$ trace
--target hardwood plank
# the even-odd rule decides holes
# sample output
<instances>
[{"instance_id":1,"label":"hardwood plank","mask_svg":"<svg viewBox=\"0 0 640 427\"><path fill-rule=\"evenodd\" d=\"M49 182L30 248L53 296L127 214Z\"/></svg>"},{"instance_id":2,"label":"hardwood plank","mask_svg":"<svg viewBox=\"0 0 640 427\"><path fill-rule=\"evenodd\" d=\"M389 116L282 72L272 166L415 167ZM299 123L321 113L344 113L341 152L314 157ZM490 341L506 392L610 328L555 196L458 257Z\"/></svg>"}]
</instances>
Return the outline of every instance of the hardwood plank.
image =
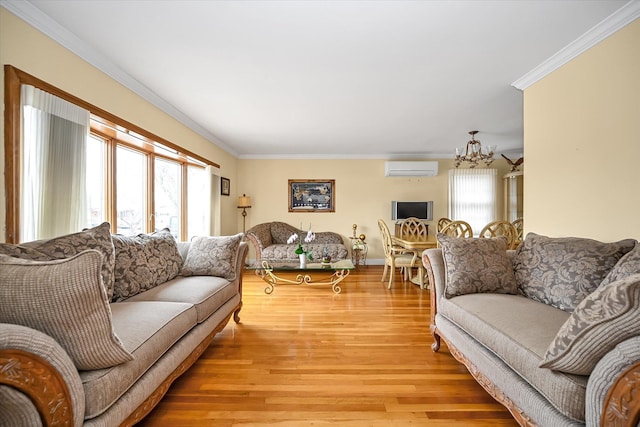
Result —
<instances>
[{"instance_id":1,"label":"hardwood plank","mask_svg":"<svg viewBox=\"0 0 640 427\"><path fill-rule=\"evenodd\" d=\"M293 427L337 425L342 427L437 426L518 426L508 411L489 396L449 353L444 344L439 353L432 353L429 326L429 292L409 282L403 283L398 273L391 291L381 282L382 266L361 267L342 282L343 292L335 295L329 287L277 286L271 296L264 293L265 284L251 271L244 271L244 303L240 324L230 323L217 337L191 369L175 382L162 401L140 425L145 426L198 426L241 427L264 426Z\"/></svg>"}]
</instances>

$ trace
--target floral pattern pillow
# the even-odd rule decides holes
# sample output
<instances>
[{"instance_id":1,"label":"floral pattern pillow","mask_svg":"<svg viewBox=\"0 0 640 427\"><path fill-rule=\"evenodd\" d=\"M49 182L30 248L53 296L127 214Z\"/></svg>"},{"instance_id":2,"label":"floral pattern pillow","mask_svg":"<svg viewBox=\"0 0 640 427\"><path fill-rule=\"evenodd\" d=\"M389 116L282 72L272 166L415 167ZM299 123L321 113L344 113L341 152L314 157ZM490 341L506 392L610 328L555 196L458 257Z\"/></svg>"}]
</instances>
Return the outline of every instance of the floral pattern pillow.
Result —
<instances>
[{"instance_id":1,"label":"floral pattern pillow","mask_svg":"<svg viewBox=\"0 0 640 427\"><path fill-rule=\"evenodd\" d=\"M460 295L475 293L490 293L517 294L517 288L511 260L507 255L507 241L506 237L486 238L458 238L438 233L437 238L442 248L446 275L445 297L450 298Z\"/></svg>"},{"instance_id":2,"label":"floral pattern pillow","mask_svg":"<svg viewBox=\"0 0 640 427\"><path fill-rule=\"evenodd\" d=\"M618 344L628 338L640 335L640 274L635 274L600 287L581 302L564 324L548 348L540 367L556 370L579 375L589 375L601 358Z\"/></svg>"},{"instance_id":3,"label":"floral pattern pillow","mask_svg":"<svg viewBox=\"0 0 640 427\"><path fill-rule=\"evenodd\" d=\"M232 236L215 236L199 237L197 236L192 239L188 254L181 272L181 276L192 276L205 275L221 277L231 280L236 279L236 266L240 243L244 234L240 233Z\"/></svg>"},{"instance_id":4,"label":"floral pattern pillow","mask_svg":"<svg viewBox=\"0 0 640 427\"><path fill-rule=\"evenodd\" d=\"M114 275L114 301L120 301L152 288L176 277L182 268L183 260L178 249L177 244L169 229L164 229L154 233L132 236L112 235L116 259Z\"/></svg>"},{"instance_id":5,"label":"floral pattern pillow","mask_svg":"<svg viewBox=\"0 0 640 427\"><path fill-rule=\"evenodd\" d=\"M43 261L68 258L88 249L94 249L99 251L103 257L101 272L104 287L109 298L113 297L114 287L114 276L115 254L110 229L110 224L106 222L98 226L75 233L49 239L23 243L17 245L7 244L0 244L0 253L18 258Z\"/></svg>"},{"instance_id":6,"label":"floral pattern pillow","mask_svg":"<svg viewBox=\"0 0 640 427\"><path fill-rule=\"evenodd\" d=\"M600 285L602 286L640 272L640 245L636 244L632 250L622 257L609 273L607 275Z\"/></svg>"},{"instance_id":7,"label":"floral pattern pillow","mask_svg":"<svg viewBox=\"0 0 640 427\"><path fill-rule=\"evenodd\" d=\"M554 238L528 233L525 240L517 250L514 263L515 276L520 293L530 298L566 311L571 312L591 293L597 288L616 263L635 246L635 240L629 239L611 243L605 243L590 239L573 237Z\"/></svg>"}]
</instances>

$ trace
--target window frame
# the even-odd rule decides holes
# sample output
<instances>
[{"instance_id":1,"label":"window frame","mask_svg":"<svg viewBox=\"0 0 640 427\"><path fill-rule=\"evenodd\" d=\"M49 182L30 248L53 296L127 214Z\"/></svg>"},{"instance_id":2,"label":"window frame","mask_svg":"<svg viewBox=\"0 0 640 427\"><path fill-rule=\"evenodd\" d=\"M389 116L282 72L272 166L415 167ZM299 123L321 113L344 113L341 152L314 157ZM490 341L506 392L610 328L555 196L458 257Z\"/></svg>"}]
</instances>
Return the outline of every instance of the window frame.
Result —
<instances>
[{"instance_id":1,"label":"window frame","mask_svg":"<svg viewBox=\"0 0 640 427\"><path fill-rule=\"evenodd\" d=\"M106 179L106 212L113 220L115 213L115 154L117 143L121 143L146 154L151 166L147 168L147 173L153 172L153 160L156 155L182 164L182 185L181 221L186 221L187 213L186 193L187 165L203 167L210 165L219 169L219 164L211 161L141 128L129 122L10 65L5 65L5 165L6 219L5 242L10 243L20 243L20 159L21 124L20 87L24 84L31 85L90 111L92 118L91 132L102 138L114 139L119 142L107 145L107 172L110 177ZM184 239L187 233L186 226L180 226L181 239ZM146 222L147 230L153 230L153 220ZM146 203L153 208L153 198Z\"/></svg>"}]
</instances>

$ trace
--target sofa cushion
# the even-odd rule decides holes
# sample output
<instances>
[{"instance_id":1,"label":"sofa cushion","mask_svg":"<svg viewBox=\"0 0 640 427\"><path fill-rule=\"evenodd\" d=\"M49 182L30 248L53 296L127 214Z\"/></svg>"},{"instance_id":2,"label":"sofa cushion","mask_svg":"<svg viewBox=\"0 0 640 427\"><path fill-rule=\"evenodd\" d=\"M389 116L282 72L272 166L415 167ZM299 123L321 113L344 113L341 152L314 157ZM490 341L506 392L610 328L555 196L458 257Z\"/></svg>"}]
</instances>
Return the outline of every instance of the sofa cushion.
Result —
<instances>
[{"instance_id":1,"label":"sofa cushion","mask_svg":"<svg viewBox=\"0 0 640 427\"><path fill-rule=\"evenodd\" d=\"M102 284L101 271L103 256L97 250L88 250L66 259L46 261L35 261L9 257L4 255L0 256L0 322L12 323L30 327L45 333L56 339L69 355L79 370L106 368L132 360L132 356L126 349L113 329L111 314L106 292Z\"/></svg>"},{"instance_id":2,"label":"sofa cushion","mask_svg":"<svg viewBox=\"0 0 640 427\"><path fill-rule=\"evenodd\" d=\"M528 297L570 312L574 310L581 301L594 291L617 262L635 246L635 240L629 239L611 243L605 243L590 239L572 237L554 238L528 233L525 240L517 249L514 265L515 275L519 292Z\"/></svg>"},{"instance_id":3,"label":"sofa cushion","mask_svg":"<svg viewBox=\"0 0 640 427\"><path fill-rule=\"evenodd\" d=\"M348 255L348 250L344 244L304 243L303 247L305 251L310 252L314 260L321 260L326 249L327 252L332 259L334 261L346 259ZM267 247L262 251L261 258L262 260L273 261L285 261L296 262L299 260L299 256L295 252L297 245L295 244L274 244Z\"/></svg>"},{"instance_id":4,"label":"sofa cushion","mask_svg":"<svg viewBox=\"0 0 640 427\"><path fill-rule=\"evenodd\" d=\"M588 378L540 368L539 365L549 344L570 314L566 312L519 295L485 294L462 295L448 299L442 299L437 312L455 324L492 352L526 381L549 401L551 405L564 415L577 421L584 422L586 387Z\"/></svg>"},{"instance_id":5,"label":"sofa cushion","mask_svg":"<svg viewBox=\"0 0 640 427\"><path fill-rule=\"evenodd\" d=\"M244 234L240 233L232 236L199 236L193 237L184 265L180 274L183 276L190 276L205 275L222 277L230 280L234 280L236 276L236 265L240 243Z\"/></svg>"},{"instance_id":6,"label":"sofa cushion","mask_svg":"<svg viewBox=\"0 0 640 427\"><path fill-rule=\"evenodd\" d=\"M114 301L120 301L163 283L176 277L182 268L183 260L178 250L176 242L169 229L164 229L154 233L132 236L112 235L115 251L116 261L115 265Z\"/></svg>"},{"instance_id":7,"label":"sofa cushion","mask_svg":"<svg viewBox=\"0 0 640 427\"><path fill-rule=\"evenodd\" d=\"M111 368L80 372L86 398L85 419L93 418L104 412L112 405L167 351L196 324L197 316L195 308L191 304L168 302L126 302L111 303L114 328L124 345L134 355L134 360Z\"/></svg>"},{"instance_id":8,"label":"sofa cushion","mask_svg":"<svg viewBox=\"0 0 640 427\"><path fill-rule=\"evenodd\" d=\"M446 274L445 297L449 298L459 295L474 293L492 293L517 294L517 289L512 264L506 252L507 248L507 241L506 237L486 238L456 238L438 232L437 239L442 248Z\"/></svg>"},{"instance_id":9,"label":"sofa cushion","mask_svg":"<svg viewBox=\"0 0 640 427\"><path fill-rule=\"evenodd\" d=\"M127 302L140 301L152 301L183 302L193 304L196 308L199 324L205 320L226 302L239 293L237 282L214 276L193 276L189 277L177 277L170 281L128 299Z\"/></svg>"},{"instance_id":10,"label":"sofa cushion","mask_svg":"<svg viewBox=\"0 0 640 427\"><path fill-rule=\"evenodd\" d=\"M618 281L612 282L600 287L581 302L568 320L564 324L548 348L543 361L540 366L565 372L588 376L602 357L621 342L631 337L640 335L640 274L634 274Z\"/></svg>"},{"instance_id":11,"label":"sofa cushion","mask_svg":"<svg viewBox=\"0 0 640 427\"><path fill-rule=\"evenodd\" d=\"M78 232L45 240L21 243L17 245L9 244L0 244L0 253L14 257L44 261L55 259L62 259L70 257L88 249L98 250L104 258L101 269L103 284L110 300L113 295L115 255L110 229L110 224L106 222L98 226Z\"/></svg>"},{"instance_id":12,"label":"sofa cushion","mask_svg":"<svg viewBox=\"0 0 640 427\"><path fill-rule=\"evenodd\" d=\"M624 278L637 273L640 273L640 244L636 243L635 247L618 261L604 279L600 285L601 287L607 284Z\"/></svg>"}]
</instances>

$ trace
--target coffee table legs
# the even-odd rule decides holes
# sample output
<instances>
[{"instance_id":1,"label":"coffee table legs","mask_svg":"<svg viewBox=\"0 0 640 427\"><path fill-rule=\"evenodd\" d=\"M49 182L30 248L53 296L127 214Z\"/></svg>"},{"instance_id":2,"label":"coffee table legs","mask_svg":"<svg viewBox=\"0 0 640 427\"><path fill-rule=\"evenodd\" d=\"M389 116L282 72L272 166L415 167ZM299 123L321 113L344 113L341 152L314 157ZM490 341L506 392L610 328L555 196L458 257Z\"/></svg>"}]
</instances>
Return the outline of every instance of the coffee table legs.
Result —
<instances>
[{"instance_id":1,"label":"coffee table legs","mask_svg":"<svg viewBox=\"0 0 640 427\"><path fill-rule=\"evenodd\" d=\"M311 272L311 271L297 274L294 280L285 278L277 275L271 267L263 266L262 270L257 268L256 273L260 278L268 284L264 291L267 294L271 294L273 291L276 285L283 285L287 284L296 285L303 285L303 284L311 286L318 285L331 285L333 292L337 294L341 293L342 288L338 285L350 274L350 270L346 269L333 271L331 276L322 278L320 280L314 281L311 276L312 273L320 273L321 270Z\"/></svg>"}]
</instances>

